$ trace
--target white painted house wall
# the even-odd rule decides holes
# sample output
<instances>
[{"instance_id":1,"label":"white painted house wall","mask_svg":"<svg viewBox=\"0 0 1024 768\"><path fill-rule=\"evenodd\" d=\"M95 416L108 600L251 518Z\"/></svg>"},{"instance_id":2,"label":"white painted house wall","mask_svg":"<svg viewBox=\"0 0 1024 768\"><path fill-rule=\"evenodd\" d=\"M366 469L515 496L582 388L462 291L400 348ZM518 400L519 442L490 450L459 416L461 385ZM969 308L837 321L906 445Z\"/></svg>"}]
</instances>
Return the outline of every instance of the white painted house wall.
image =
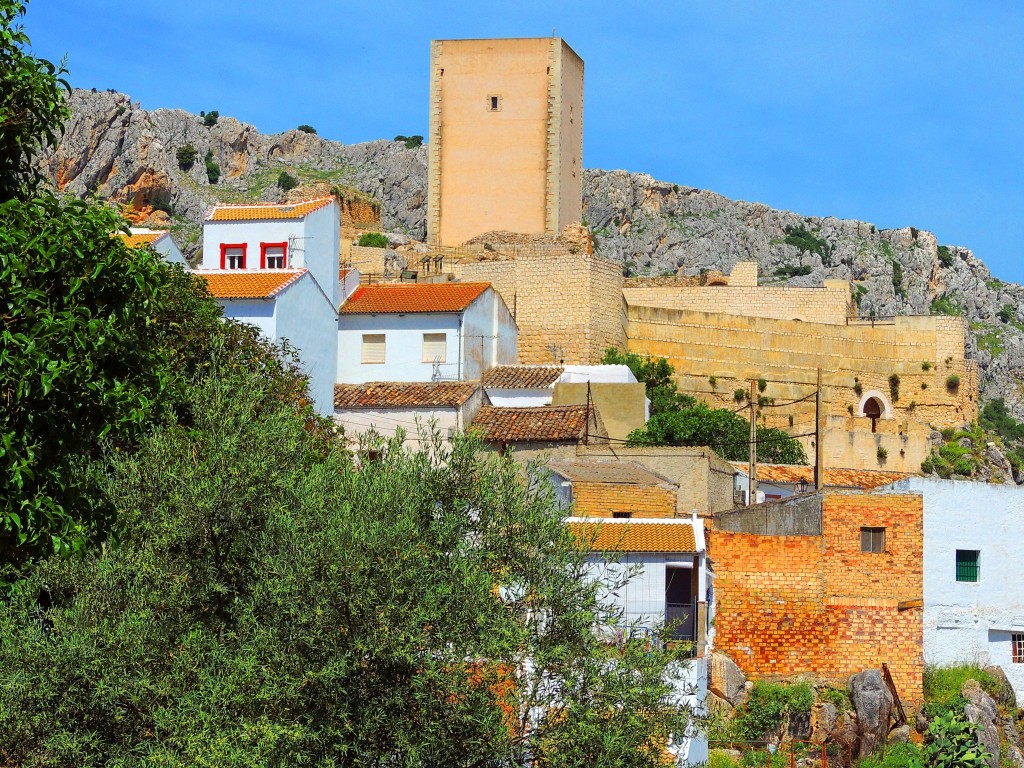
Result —
<instances>
[{"instance_id":1,"label":"white painted house wall","mask_svg":"<svg viewBox=\"0 0 1024 768\"><path fill-rule=\"evenodd\" d=\"M223 309L224 317L255 325L266 338L276 342L278 338L277 331L276 302L272 299L217 299L218 303Z\"/></svg>"},{"instance_id":2,"label":"white painted house wall","mask_svg":"<svg viewBox=\"0 0 1024 768\"><path fill-rule=\"evenodd\" d=\"M334 389L338 349L333 333L337 320L336 304L328 300L319 286L312 278L311 274L307 273L276 297L276 320L277 341L285 340L298 350L302 369L309 377L309 387L317 412L328 417L334 413Z\"/></svg>"},{"instance_id":3,"label":"white painted house wall","mask_svg":"<svg viewBox=\"0 0 1024 768\"><path fill-rule=\"evenodd\" d=\"M1024 634L1024 558L1021 553L1021 543L1024 539L1024 489L1004 485L914 477L896 482L889 487L902 491L921 491L924 501L924 659L926 664L947 665L963 662L999 665L1004 670L1020 701L1024 697L1024 664L1012 662L1010 634ZM978 582L957 582L955 570L956 549L980 551Z\"/></svg>"},{"instance_id":4,"label":"white painted house wall","mask_svg":"<svg viewBox=\"0 0 1024 768\"><path fill-rule=\"evenodd\" d=\"M546 406L551 404L553 396L553 387L541 389L516 389L494 388L488 387L486 391L493 406L500 407L514 407L521 408Z\"/></svg>"},{"instance_id":5,"label":"white painted house wall","mask_svg":"<svg viewBox=\"0 0 1024 768\"><path fill-rule=\"evenodd\" d=\"M452 379L459 378L459 361L461 315L453 313L371 314L349 314L341 313L337 323L337 383L362 383L375 381L422 382L432 381L433 363L423 361L423 336L427 333L446 333L446 364L441 369ZM362 359L362 338L364 334L385 334L385 363L363 364Z\"/></svg>"},{"instance_id":6,"label":"white painted house wall","mask_svg":"<svg viewBox=\"0 0 1024 768\"><path fill-rule=\"evenodd\" d=\"M344 428L346 437L355 439L372 429L386 437L391 437L400 429L406 433L406 441L414 448L419 446L419 428L429 429L433 423L444 439L448 438L451 430L458 430L465 426L459 409L451 407L435 407L431 408L396 408L374 409L363 408L335 409L334 421Z\"/></svg>"}]
</instances>

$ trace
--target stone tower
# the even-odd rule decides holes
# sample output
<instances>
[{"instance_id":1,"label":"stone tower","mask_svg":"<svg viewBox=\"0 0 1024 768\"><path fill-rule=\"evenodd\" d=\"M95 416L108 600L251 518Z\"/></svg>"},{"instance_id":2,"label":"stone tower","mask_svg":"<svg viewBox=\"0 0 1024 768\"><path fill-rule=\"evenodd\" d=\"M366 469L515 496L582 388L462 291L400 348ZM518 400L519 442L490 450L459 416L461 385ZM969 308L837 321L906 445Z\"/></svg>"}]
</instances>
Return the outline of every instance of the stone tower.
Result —
<instances>
[{"instance_id":1,"label":"stone tower","mask_svg":"<svg viewBox=\"0 0 1024 768\"><path fill-rule=\"evenodd\" d=\"M561 38L526 38L522 39L432 40L431 57L427 236L432 245L454 246L486 231L505 230L525 234L558 234L564 226L581 220L582 186L583 61Z\"/></svg>"}]
</instances>

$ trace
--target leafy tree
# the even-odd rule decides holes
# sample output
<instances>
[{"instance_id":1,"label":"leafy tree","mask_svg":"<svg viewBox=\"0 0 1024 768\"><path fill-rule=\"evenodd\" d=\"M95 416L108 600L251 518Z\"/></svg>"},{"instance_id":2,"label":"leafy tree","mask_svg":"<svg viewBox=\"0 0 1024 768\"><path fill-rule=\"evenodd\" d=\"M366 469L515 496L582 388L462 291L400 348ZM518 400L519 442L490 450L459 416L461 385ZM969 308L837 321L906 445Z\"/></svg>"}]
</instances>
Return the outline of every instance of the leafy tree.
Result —
<instances>
[{"instance_id":1,"label":"leafy tree","mask_svg":"<svg viewBox=\"0 0 1024 768\"><path fill-rule=\"evenodd\" d=\"M219 112L215 110L211 110L213 111L201 113L204 126L209 127L215 126L219 118Z\"/></svg>"},{"instance_id":2,"label":"leafy tree","mask_svg":"<svg viewBox=\"0 0 1024 768\"><path fill-rule=\"evenodd\" d=\"M315 135L317 132L315 128L310 125L306 124L302 124L297 127L297 130L306 133Z\"/></svg>"},{"instance_id":3,"label":"leafy tree","mask_svg":"<svg viewBox=\"0 0 1024 768\"><path fill-rule=\"evenodd\" d=\"M286 171L281 171L277 180L277 185L286 192L297 187L299 183L297 179Z\"/></svg>"},{"instance_id":4,"label":"leafy tree","mask_svg":"<svg viewBox=\"0 0 1024 768\"><path fill-rule=\"evenodd\" d=\"M602 359L603 364L627 365L638 381L646 385L646 393L651 402L651 415L694 406L698 402L695 398L679 393L673 378L674 370L670 363L664 358L646 358L631 352L622 352L615 348L608 348Z\"/></svg>"},{"instance_id":5,"label":"leafy tree","mask_svg":"<svg viewBox=\"0 0 1024 768\"><path fill-rule=\"evenodd\" d=\"M70 113L63 99L70 88L63 76L67 73L65 67L33 56L29 53L30 42L22 27L15 24L25 12L25 3L21 0L0 0L0 202L17 197L29 197L41 179L32 164L32 158L42 146L56 143L63 123Z\"/></svg>"},{"instance_id":6,"label":"leafy tree","mask_svg":"<svg viewBox=\"0 0 1024 768\"><path fill-rule=\"evenodd\" d=\"M219 179L221 170L219 165L214 159L213 150L209 148L204 158L205 166L209 183L212 184L216 184Z\"/></svg>"},{"instance_id":7,"label":"leafy tree","mask_svg":"<svg viewBox=\"0 0 1024 768\"><path fill-rule=\"evenodd\" d=\"M436 436L422 452L406 453L398 440L368 444L374 455L358 468L336 440L319 438L262 374L214 347L209 368L191 382L187 424L169 418L132 454L113 452L104 485L121 521L119 538L105 551L76 558L50 558L0 609L0 763L22 765L190 765L511 766L663 766L662 745L670 733L681 733L689 718L671 683L682 669L681 650L663 650L659 637L639 636L599 599L605 586L592 581L587 554L567 532L547 481L523 482L513 459L482 452L472 438L460 437L450 445ZM626 640L609 643L619 628Z\"/></svg>"},{"instance_id":8,"label":"leafy tree","mask_svg":"<svg viewBox=\"0 0 1024 768\"><path fill-rule=\"evenodd\" d=\"M192 144L186 144L176 150L176 159L179 166L182 170L188 171L193 167L194 163L198 156L198 152Z\"/></svg>"}]
</instances>

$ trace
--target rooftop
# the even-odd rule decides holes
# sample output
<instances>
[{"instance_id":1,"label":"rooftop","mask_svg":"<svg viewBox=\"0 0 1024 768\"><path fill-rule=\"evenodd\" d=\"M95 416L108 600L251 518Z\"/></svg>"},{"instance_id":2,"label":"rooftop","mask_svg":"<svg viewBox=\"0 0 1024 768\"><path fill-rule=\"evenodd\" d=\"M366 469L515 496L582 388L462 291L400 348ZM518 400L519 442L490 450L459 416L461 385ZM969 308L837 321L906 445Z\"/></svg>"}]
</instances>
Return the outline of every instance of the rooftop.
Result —
<instances>
[{"instance_id":1,"label":"rooftop","mask_svg":"<svg viewBox=\"0 0 1024 768\"><path fill-rule=\"evenodd\" d=\"M824 486L829 487L854 488L870 490L910 476L910 473L873 470L861 470L837 468L833 469L825 468L824 473ZM803 480L809 484L814 484L814 470L813 466L757 464L757 481L784 484L796 484ZM749 464L742 462L730 462L734 469L746 475Z\"/></svg>"},{"instance_id":2,"label":"rooftop","mask_svg":"<svg viewBox=\"0 0 1024 768\"><path fill-rule=\"evenodd\" d=\"M273 220L301 220L311 213L329 205L334 201L334 197L324 197L290 203L259 203L236 205L218 205L210 208L205 217L205 221L250 221Z\"/></svg>"},{"instance_id":3,"label":"rooftop","mask_svg":"<svg viewBox=\"0 0 1024 768\"><path fill-rule=\"evenodd\" d=\"M335 409L354 408L376 408L459 407L468 401L479 387L478 382L371 382L363 384L336 384L334 388L334 405Z\"/></svg>"},{"instance_id":4,"label":"rooftop","mask_svg":"<svg viewBox=\"0 0 1024 768\"><path fill-rule=\"evenodd\" d=\"M489 287L491 283L460 283L453 282L430 284L379 284L360 286L340 308L341 314L392 314L446 312L462 312Z\"/></svg>"},{"instance_id":5,"label":"rooftop","mask_svg":"<svg viewBox=\"0 0 1024 768\"><path fill-rule=\"evenodd\" d=\"M622 520L610 518L592 522L581 518L571 518L566 522L572 533L595 551L689 553L699 551L693 526L689 520L657 520L639 519Z\"/></svg>"},{"instance_id":6,"label":"rooftop","mask_svg":"<svg viewBox=\"0 0 1024 768\"><path fill-rule=\"evenodd\" d=\"M549 406L525 408L502 408L483 405L472 425L483 429L485 439L494 442L575 442L585 437L589 410L585 404L565 406Z\"/></svg>"},{"instance_id":7,"label":"rooftop","mask_svg":"<svg viewBox=\"0 0 1024 768\"><path fill-rule=\"evenodd\" d=\"M494 366L483 374L482 381L484 387L508 389L544 389L552 387L563 373L565 369L561 366L517 365Z\"/></svg>"},{"instance_id":8,"label":"rooftop","mask_svg":"<svg viewBox=\"0 0 1024 768\"><path fill-rule=\"evenodd\" d=\"M307 269L293 269L291 270L266 270L254 271L236 270L214 271L197 271L193 273L206 281L208 289L214 297L222 299L261 299L272 298L307 273Z\"/></svg>"},{"instance_id":9,"label":"rooftop","mask_svg":"<svg viewBox=\"0 0 1024 768\"><path fill-rule=\"evenodd\" d=\"M148 230L140 231L136 230L128 234L122 232L116 233L119 238L123 240L128 247L134 248L143 246L153 244L164 237L169 235L169 232L164 230Z\"/></svg>"},{"instance_id":10,"label":"rooftop","mask_svg":"<svg viewBox=\"0 0 1024 768\"><path fill-rule=\"evenodd\" d=\"M671 480L655 473L634 462L621 461L561 462L553 461L547 465L551 471L573 482L619 484L645 486L673 484Z\"/></svg>"}]
</instances>

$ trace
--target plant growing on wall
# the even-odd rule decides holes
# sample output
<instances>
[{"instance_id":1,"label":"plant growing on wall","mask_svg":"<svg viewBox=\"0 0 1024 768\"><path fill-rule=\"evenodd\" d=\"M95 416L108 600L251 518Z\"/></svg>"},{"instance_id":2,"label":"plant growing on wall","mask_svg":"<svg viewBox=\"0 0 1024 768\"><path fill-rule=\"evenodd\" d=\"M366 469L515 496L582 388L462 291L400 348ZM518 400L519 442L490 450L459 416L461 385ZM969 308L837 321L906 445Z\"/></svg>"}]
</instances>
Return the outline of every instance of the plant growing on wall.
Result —
<instances>
[{"instance_id":1,"label":"plant growing on wall","mask_svg":"<svg viewBox=\"0 0 1024 768\"><path fill-rule=\"evenodd\" d=\"M763 394L766 390L767 386L767 380L763 378L758 378L757 383L758 390Z\"/></svg>"},{"instance_id":2,"label":"plant growing on wall","mask_svg":"<svg viewBox=\"0 0 1024 768\"><path fill-rule=\"evenodd\" d=\"M884 464L888 458L888 454L887 449L879 445L876 452L876 457L879 464Z\"/></svg>"},{"instance_id":3,"label":"plant growing on wall","mask_svg":"<svg viewBox=\"0 0 1024 768\"><path fill-rule=\"evenodd\" d=\"M734 392L734 399L737 403L741 403L748 397L746 390L742 388L737 388Z\"/></svg>"},{"instance_id":4,"label":"plant growing on wall","mask_svg":"<svg viewBox=\"0 0 1024 768\"><path fill-rule=\"evenodd\" d=\"M900 388L900 378L897 374L893 373L888 378L889 389L892 400L894 402L898 401Z\"/></svg>"},{"instance_id":5,"label":"plant growing on wall","mask_svg":"<svg viewBox=\"0 0 1024 768\"><path fill-rule=\"evenodd\" d=\"M717 387L717 378L713 375L708 377L708 382L712 390L715 390Z\"/></svg>"},{"instance_id":6,"label":"plant growing on wall","mask_svg":"<svg viewBox=\"0 0 1024 768\"><path fill-rule=\"evenodd\" d=\"M924 361L921 365L922 370L926 372L931 370L933 366L933 364L929 361Z\"/></svg>"},{"instance_id":7,"label":"plant growing on wall","mask_svg":"<svg viewBox=\"0 0 1024 768\"><path fill-rule=\"evenodd\" d=\"M947 389L951 392L956 392L959 388L961 381L960 377L956 374L950 374L946 379L945 384Z\"/></svg>"},{"instance_id":8,"label":"plant growing on wall","mask_svg":"<svg viewBox=\"0 0 1024 768\"><path fill-rule=\"evenodd\" d=\"M862 385L859 381L855 381L853 386L853 390L858 397L862 396L863 389Z\"/></svg>"}]
</instances>

